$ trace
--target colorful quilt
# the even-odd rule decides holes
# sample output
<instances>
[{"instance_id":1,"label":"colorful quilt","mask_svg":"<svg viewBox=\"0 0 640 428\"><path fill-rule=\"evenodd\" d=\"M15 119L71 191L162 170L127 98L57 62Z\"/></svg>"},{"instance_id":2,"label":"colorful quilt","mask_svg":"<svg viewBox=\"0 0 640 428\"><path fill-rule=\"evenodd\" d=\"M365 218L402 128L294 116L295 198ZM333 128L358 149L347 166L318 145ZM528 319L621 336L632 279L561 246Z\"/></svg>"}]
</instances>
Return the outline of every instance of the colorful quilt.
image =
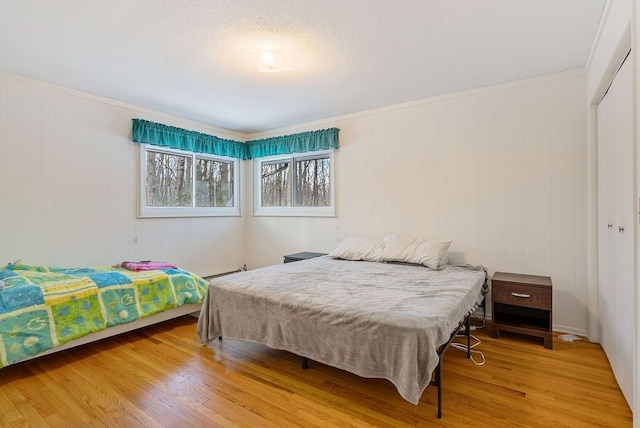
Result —
<instances>
[{"instance_id":1,"label":"colorful quilt","mask_svg":"<svg viewBox=\"0 0 640 428\"><path fill-rule=\"evenodd\" d=\"M13 264L0 270L0 280L5 286L0 288L0 368L26 359L77 338L114 326L126 323L186 304L202 303L208 283L195 274L177 268L136 272L121 268L108 267L63 269Z\"/></svg>"}]
</instances>

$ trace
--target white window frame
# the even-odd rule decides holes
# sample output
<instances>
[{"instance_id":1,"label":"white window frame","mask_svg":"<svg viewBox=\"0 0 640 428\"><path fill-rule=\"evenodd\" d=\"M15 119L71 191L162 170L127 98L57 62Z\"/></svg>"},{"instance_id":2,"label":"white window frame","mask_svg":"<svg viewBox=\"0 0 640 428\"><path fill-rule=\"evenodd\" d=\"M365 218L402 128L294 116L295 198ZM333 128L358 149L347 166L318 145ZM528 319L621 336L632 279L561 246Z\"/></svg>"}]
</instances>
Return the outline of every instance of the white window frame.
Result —
<instances>
[{"instance_id":1,"label":"white window frame","mask_svg":"<svg viewBox=\"0 0 640 428\"><path fill-rule=\"evenodd\" d=\"M297 153L258 158L253 160L254 206L253 216L282 216L315 217L336 217L336 205L335 192L336 186L335 150L325 150L301 153ZM262 207L262 182L261 178L262 174L262 164L275 161L288 160L293 164L294 160L298 160L311 159L329 154L330 200L330 206L324 207ZM291 186L293 192L293 186L293 182Z\"/></svg>"},{"instance_id":2,"label":"white window frame","mask_svg":"<svg viewBox=\"0 0 640 428\"><path fill-rule=\"evenodd\" d=\"M241 162L234 158L180 150L145 144L140 144L139 161L138 216L138 218L185 217L230 216L241 216L240 201L240 193ZM201 158L229 162L233 164L233 207L199 207L195 206L196 202L195 192L196 180L193 176L192 190L193 198L191 207L168 207L146 206L146 186L147 152L149 151L160 152L184 156L192 157L194 166L193 170L195 175L195 162L196 158Z\"/></svg>"}]
</instances>

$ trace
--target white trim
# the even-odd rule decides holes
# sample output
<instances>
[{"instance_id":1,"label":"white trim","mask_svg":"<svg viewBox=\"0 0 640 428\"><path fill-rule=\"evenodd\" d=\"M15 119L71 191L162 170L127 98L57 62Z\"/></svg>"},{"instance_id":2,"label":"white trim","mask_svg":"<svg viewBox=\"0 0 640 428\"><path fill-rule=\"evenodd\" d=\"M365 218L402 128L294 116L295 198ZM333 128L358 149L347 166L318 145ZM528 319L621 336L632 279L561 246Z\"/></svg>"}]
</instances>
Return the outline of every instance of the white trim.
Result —
<instances>
[{"instance_id":1,"label":"white trim","mask_svg":"<svg viewBox=\"0 0 640 428\"><path fill-rule=\"evenodd\" d=\"M336 217L336 198L335 193L336 185L335 150L331 149L304 153L298 153L257 158L252 161L253 163L254 190L253 201L254 208L253 213L254 216L270 216L293 217ZM299 158L311 158L315 156L323 156L329 155L330 198L330 206L326 207L262 207L261 194L261 166L263 162L267 162Z\"/></svg>"},{"instance_id":2,"label":"white trim","mask_svg":"<svg viewBox=\"0 0 640 428\"><path fill-rule=\"evenodd\" d=\"M600 81L594 92L591 100L589 100L591 104L598 105L608 90L618 71L627 57L632 46L631 33L631 22L626 27L621 37L616 46L615 50L610 56L608 65L604 71Z\"/></svg>"},{"instance_id":3,"label":"white trim","mask_svg":"<svg viewBox=\"0 0 640 428\"><path fill-rule=\"evenodd\" d=\"M586 75L586 68L578 68L557 73L552 73L509 82L442 95L363 111L342 115L305 123L248 134L246 134L247 141L294 133L316 130L320 128L332 127L336 126L336 122L350 120L356 118L375 115L386 112L400 110L425 105L501 90L516 88L571 77Z\"/></svg>"},{"instance_id":4,"label":"white trim","mask_svg":"<svg viewBox=\"0 0 640 428\"><path fill-rule=\"evenodd\" d=\"M638 198L640 190L640 174L638 170L640 163L640 130L638 126L638 118L640 114L640 56L639 52L640 32L640 7L637 1L633 1L632 5L631 58L633 68L632 77L633 86L634 130L634 188L635 224L634 245L636 256L634 263L634 316L632 332L632 385L632 396L630 405L633 416L633 427L640 428L640 311L640 236L640 227L638 226L640 210L640 202Z\"/></svg>"},{"instance_id":5,"label":"white trim","mask_svg":"<svg viewBox=\"0 0 640 428\"><path fill-rule=\"evenodd\" d=\"M139 152L138 197L138 218L157 218L180 217L200 217L241 216L240 198L240 191L241 163L238 159L222 156L198 153L194 153L186 151L145 144L140 144ZM233 193L234 205L231 207L195 207L195 181L194 179L192 192L194 197L193 202L194 206L188 207L151 207L145 205L146 175L146 156L148 150L190 156L207 158L232 162L233 166L234 184Z\"/></svg>"},{"instance_id":6,"label":"white trim","mask_svg":"<svg viewBox=\"0 0 640 428\"><path fill-rule=\"evenodd\" d=\"M587 108L587 213L587 325L587 336L591 342L599 343L600 339L599 334L599 321L598 270L598 209L597 154L597 105L591 103Z\"/></svg>"},{"instance_id":7,"label":"white trim","mask_svg":"<svg viewBox=\"0 0 640 428\"><path fill-rule=\"evenodd\" d=\"M586 65L586 69L589 70L594 57L602 39L602 36L612 8L613 0L606 0L596 33L589 53Z\"/></svg>"},{"instance_id":8,"label":"white trim","mask_svg":"<svg viewBox=\"0 0 640 428\"><path fill-rule=\"evenodd\" d=\"M578 329L574 327L567 326L555 324L553 324L552 329L554 333L570 333L578 336L585 337L588 341L592 342L588 336L586 330L582 329Z\"/></svg>"},{"instance_id":9,"label":"white trim","mask_svg":"<svg viewBox=\"0 0 640 428\"><path fill-rule=\"evenodd\" d=\"M0 71L0 78L5 78L20 83L47 89L112 106L134 111L136 113L140 113L140 118L156 122L161 119L165 119L170 122L169 125L178 127L189 128L193 128L199 132L210 134L222 134L223 138L246 142L247 138L247 134L241 132L223 128L207 123L189 119L183 117L141 106L97 95L39 80L18 75ZM147 115L150 117L141 117Z\"/></svg>"},{"instance_id":10,"label":"white trim","mask_svg":"<svg viewBox=\"0 0 640 428\"><path fill-rule=\"evenodd\" d=\"M263 207L259 207L254 210L254 216L264 216L297 217L336 217L334 207Z\"/></svg>"}]
</instances>

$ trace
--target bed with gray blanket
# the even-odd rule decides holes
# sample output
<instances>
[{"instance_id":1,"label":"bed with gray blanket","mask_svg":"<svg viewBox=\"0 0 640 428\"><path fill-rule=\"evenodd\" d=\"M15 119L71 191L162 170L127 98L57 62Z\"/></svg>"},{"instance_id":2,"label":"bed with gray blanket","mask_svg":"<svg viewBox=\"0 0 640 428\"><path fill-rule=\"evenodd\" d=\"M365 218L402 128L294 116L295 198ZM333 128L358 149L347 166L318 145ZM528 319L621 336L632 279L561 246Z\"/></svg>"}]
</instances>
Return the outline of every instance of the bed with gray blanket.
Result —
<instances>
[{"instance_id":1,"label":"bed with gray blanket","mask_svg":"<svg viewBox=\"0 0 640 428\"><path fill-rule=\"evenodd\" d=\"M402 397L413 404L417 404L424 389L430 384L433 372L440 360L439 350L448 342L461 323L481 303L486 277L483 267L466 267L450 265L434 270L418 265L339 260L325 256L307 260L262 268L213 279L209 284L197 329L201 341L206 344L220 337L257 342L366 377L386 379L393 383Z\"/></svg>"}]
</instances>

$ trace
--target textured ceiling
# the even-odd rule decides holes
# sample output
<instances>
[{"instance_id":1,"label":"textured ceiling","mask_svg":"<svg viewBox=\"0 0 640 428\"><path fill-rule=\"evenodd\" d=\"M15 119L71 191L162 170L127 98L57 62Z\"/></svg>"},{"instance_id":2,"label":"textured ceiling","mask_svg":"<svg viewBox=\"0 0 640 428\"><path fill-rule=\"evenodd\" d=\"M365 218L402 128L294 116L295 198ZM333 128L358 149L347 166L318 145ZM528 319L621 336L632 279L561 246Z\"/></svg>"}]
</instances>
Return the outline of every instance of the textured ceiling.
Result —
<instances>
[{"instance_id":1,"label":"textured ceiling","mask_svg":"<svg viewBox=\"0 0 640 428\"><path fill-rule=\"evenodd\" d=\"M72 88L246 133L266 130L478 87L586 66L605 0L249 0L0 0L0 70ZM264 48L283 48L294 70L280 73L258 73L250 55Z\"/></svg>"}]
</instances>

